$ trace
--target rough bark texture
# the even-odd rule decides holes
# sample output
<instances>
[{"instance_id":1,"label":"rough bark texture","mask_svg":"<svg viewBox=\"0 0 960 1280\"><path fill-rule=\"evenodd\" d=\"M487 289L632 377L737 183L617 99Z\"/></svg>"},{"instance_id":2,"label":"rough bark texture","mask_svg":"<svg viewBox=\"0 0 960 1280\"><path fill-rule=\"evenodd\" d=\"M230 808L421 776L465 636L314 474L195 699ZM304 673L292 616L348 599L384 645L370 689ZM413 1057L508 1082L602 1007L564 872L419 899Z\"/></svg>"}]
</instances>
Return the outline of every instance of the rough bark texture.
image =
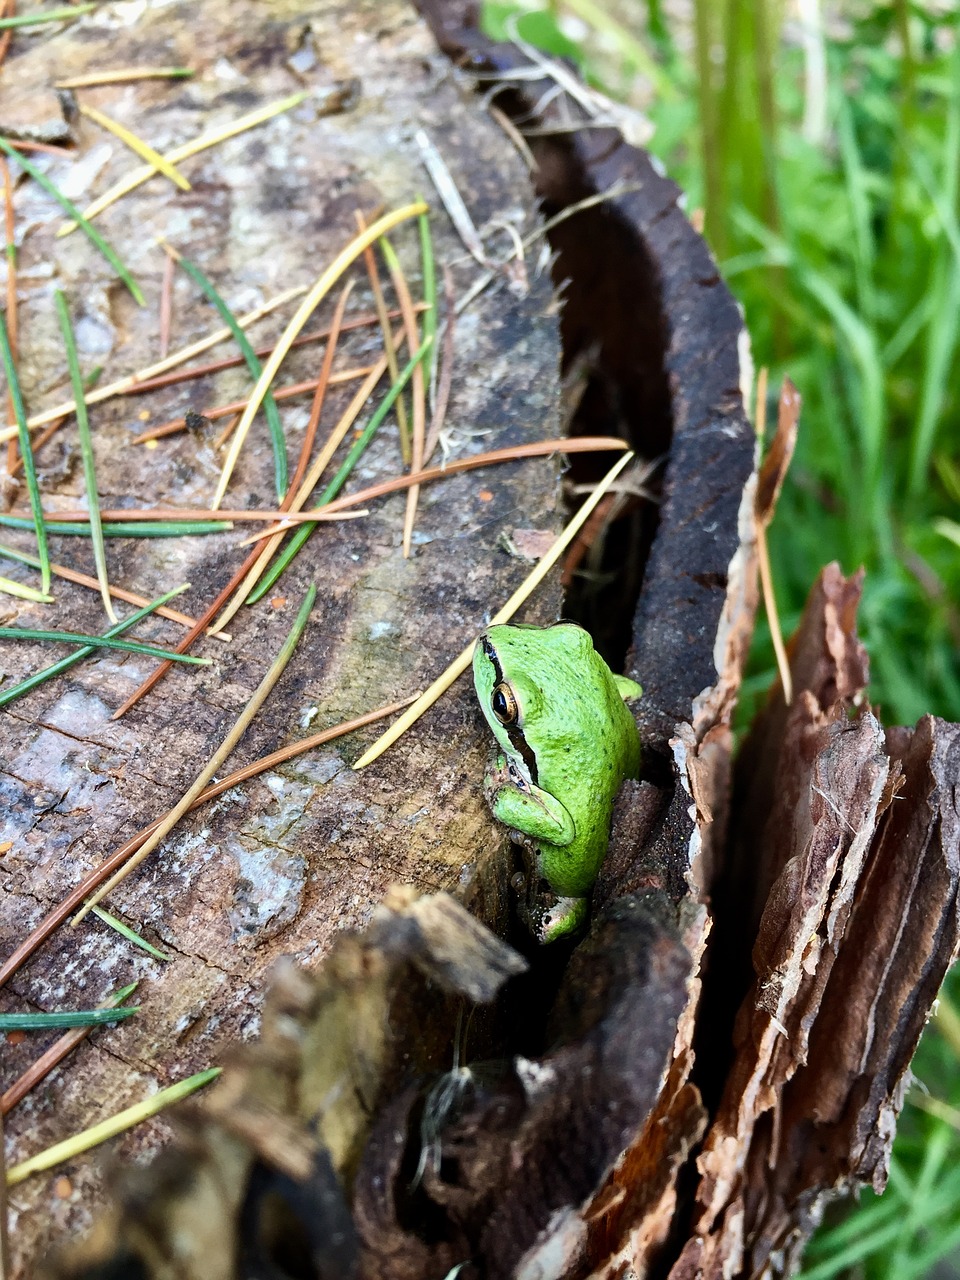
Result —
<instances>
[{"instance_id":1,"label":"rough bark texture","mask_svg":"<svg viewBox=\"0 0 960 1280\"><path fill-rule=\"evenodd\" d=\"M418 1278L471 1277L778 1276L790 1271L828 1193L866 1179L881 1187L908 1063L957 941L959 728L927 718L914 730L883 731L864 698L868 663L854 631L860 583L829 566L815 587L791 650L793 704L774 689L732 772L729 722L756 606L756 525L767 523L791 445L789 421L758 489L741 388L748 376L739 312L679 205L677 188L605 123L604 104L571 85L557 95L553 68L530 81L531 53L489 45L472 26L473 4L423 0L422 8L446 54L467 68L528 136L535 186L548 216L598 192L605 198L552 228L553 280L564 300L560 322L572 431L620 431L649 463L657 501L618 494L589 554L591 568L619 572L610 589L571 588L564 608L589 621L606 653L646 686L638 717L646 749L642 779L622 788L587 935L576 945L535 950L509 919L504 846L477 806L484 734L466 691L441 707L348 797L337 828L365 869L341 868L353 894L355 932L325 928L308 950L299 918L273 931L279 948L326 956L314 973L285 968L267 1000L261 1039L238 1050L209 1104L192 1108L187 1132L148 1169L116 1174L112 1206L87 1244L51 1265L51 1276ZM447 557L419 624L399 640L448 654L478 621L474 582L496 593L495 523ZM465 105L468 80L447 80L432 62L423 27L376 6L381 36L355 54L412 74L412 95L445 92L409 108L445 123ZM514 161L504 142L484 153L488 127L479 111L460 136L457 179L465 193L497 190ZM542 283L519 303L501 293L478 329L517 311L509 341L540 339L526 383L548 405ZM381 600L407 572L386 531L382 532L340 584L336 609L357 611L378 545ZM386 672L426 671L424 654L384 655L363 643L349 665L382 693ZM458 394L487 395L490 352L483 345L458 355ZM541 467L538 490L504 492L502 513L521 500L552 520L550 471ZM475 489L464 480L458 508L436 507L438 539L472 527L465 513ZM316 634L354 651L357 628L336 629L330 605ZM397 877L460 897L384 890ZM432 862L416 834L422 812L433 817ZM205 1028L196 1039L209 1054L230 1028ZM203 905L207 928L223 927L223 900ZM504 415L524 388L520 373L504 387ZM251 845L265 846L252 788ZM354 8L356 30L370 35L372 10ZM323 787L311 786L309 812L325 804ZM489 935L476 916L503 928L506 942ZM391 850L374 875L370 848ZM174 881L158 913L186 891ZM450 825L433 816L441 793ZM335 902L339 878L321 890Z\"/></svg>"}]
</instances>

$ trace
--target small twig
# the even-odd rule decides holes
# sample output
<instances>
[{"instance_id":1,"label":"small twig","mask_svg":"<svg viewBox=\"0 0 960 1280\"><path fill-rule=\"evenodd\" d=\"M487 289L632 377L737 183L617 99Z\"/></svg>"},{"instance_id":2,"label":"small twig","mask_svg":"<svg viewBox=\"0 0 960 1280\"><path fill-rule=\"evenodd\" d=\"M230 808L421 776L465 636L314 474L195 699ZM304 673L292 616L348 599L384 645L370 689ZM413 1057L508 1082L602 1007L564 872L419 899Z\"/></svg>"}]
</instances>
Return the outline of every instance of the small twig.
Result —
<instances>
[{"instance_id":1,"label":"small twig","mask_svg":"<svg viewBox=\"0 0 960 1280\"><path fill-rule=\"evenodd\" d=\"M617 477L633 458L633 453L628 451L611 469L566 527L551 548L541 559L527 578L489 622L491 626L508 621L552 569ZM458 657L368 750L352 767L356 770L361 770L373 762L406 732L416 721L454 682L470 666L475 642L471 640Z\"/></svg>"}]
</instances>

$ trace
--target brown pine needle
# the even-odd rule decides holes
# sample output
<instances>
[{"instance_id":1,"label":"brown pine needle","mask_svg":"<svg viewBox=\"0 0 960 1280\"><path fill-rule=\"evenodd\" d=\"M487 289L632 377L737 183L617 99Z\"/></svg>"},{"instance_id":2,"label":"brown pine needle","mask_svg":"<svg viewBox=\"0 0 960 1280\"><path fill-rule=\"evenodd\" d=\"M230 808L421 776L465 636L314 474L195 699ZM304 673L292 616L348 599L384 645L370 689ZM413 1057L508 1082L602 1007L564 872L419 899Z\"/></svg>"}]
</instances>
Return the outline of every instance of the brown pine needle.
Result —
<instances>
[{"instance_id":1,"label":"brown pine needle","mask_svg":"<svg viewBox=\"0 0 960 1280\"><path fill-rule=\"evenodd\" d=\"M91 909L112 891L146 859L193 805L234 749L264 703L291 659L306 626L316 595L316 586L311 584L292 627L279 652L253 695L220 746L181 799L140 847L135 855L87 900L74 917L71 926L75 928Z\"/></svg>"},{"instance_id":2,"label":"brown pine needle","mask_svg":"<svg viewBox=\"0 0 960 1280\"><path fill-rule=\"evenodd\" d=\"M169 351L172 316L172 302L175 266L175 260L167 254L165 261L161 290L159 322L159 350L161 359L165 359Z\"/></svg>"},{"instance_id":3,"label":"brown pine needle","mask_svg":"<svg viewBox=\"0 0 960 1280\"><path fill-rule=\"evenodd\" d=\"M59 89L73 89L144 80L166 78L179 79L192 77L193 72L191 68L168 67L145 67L141 68L125 68L88 73L55 82L55 87Z\"/></svg>"},{"instance_id":4,"label":"brown pine needle","mask_svg":"<svg viewBox=\"0 0 960 1280\"><path fill-rule=\"evenodd\" d=\"M162 360L110 384L93 389L85 395L85 403L89 406L122 394L137 392L145 382L180 365L232 336L230 329L224 326L196 342L178 350ZM274 310L304 293L306 288L299 286L285 291L239 319L237 322L242 329L248 327ZM28 419L27 424L31 431L56 419L76 412L75 400L68 400ZM11 429L0 430L0 442L11 438Z\"/></svg>"},{"instance_id":5,"label":"brown pine needle","mask_svg":"<svg viewBox=\"0 0 960 1280\"><path fill-rule=\"evenodd\" d=\"M130 443L136 444L178 433L186 429L186 418L178 418L149 429L135 437ZM240 413L249 403L248 398L228 404L202 410L199 415L212 421L233 414ZM287 399L318 389L320 379L313 379L279 389L274 389L273 394L276 400ZM331 374L328 381L330 385L340 385L369 375L374 366L361 366Z\"/></svg>"},{"instance_id":6,"label":"brown pine needle","mask_svg":"<svg viewBox=\"0 0 960 1280\"><path fill-rule=\"evenodd\" d=\"M359 415L386 369L386 358L382 357L358 390L330 434L322 449L287 506L289 512L298 512L308 499L337 448ZM284 536L285 528L268 541L264 547L254 547L245 564L243 573L234 583L235 593L213 625L223 627L235 615L266 569Z\"/></svg>"},{"instance_id":7,"label":"brown pine needle","mask_svg":"<svg viewBox=\"0 0 960 1280\"><path fill-rule=\"evenodd\" d=\"M456 310L455 305L455 292L452 274L448 267L444 266L445 325L439 362L439 371L433 403L433 413L425 444L424 455L424 465L428 464L438 444L445 421L451 389L455 349Z\"/></svg>"},{"instance_id":8,"label":"brown pine needle","mask_svg":"<svg viewBox=\"0 0 960 1280\"><path fill-rule=\"evenodd\" d=\"M525 580L490 621L489 626L507 622L532 593L558 561L610 487L635 455L628 450L614 465L574 516L550 549L540 560ZM406 732L438 699L470 665L475 641L471 640L461 653L429 687L353 765L354 770L361 770L374 761Z\"/></svg>"},{"instance_id":9,"label":"brown pine needle","mask_svg":"<svg viewBox=\"0 0 960 1280\"><path fill-rule=\"evenodd\" d=\"M342 291L336 305L330 328L330 336L326 347L318 381L296 468L290 481L287 494L281 507L286 510L294 498L304 478L312 451L325 399L326 391L332 377L332 365L339 339L345 307L355 283L350 279Z\"/></svg>"},{"instance_id":10,"label":"brown pine needle","mask_svg":"<svg viewBox=\"0 0 960 1280\"><path fill-rule=\"evenodd\" d=\"M414 202L381 217L362 235L356 237L342 250L314 284L289 323L258 380L228 452L212 504L213 509L220 507L250 426L291 344L322 299L365 248L394 227L426 211L426 205L421 202Z\"/></svg>"},{"instance_id":11,"label":"brown pine needle","mask_svg":"<svg viewBox=\"0 0 960 1280\"><path fill-rule=\"evenodd\" d=\"M388 241L383 238L382 247L401 309L407 341L407 347L412 357L420 349L420 336L408 284L400 263ZM411 471L417 472L423 469L426 422L424 370L422 363L416 366L412 379L412 428ZM402 546L404 558L409 558L419 490L419 486L415 485L409 488L403 529Z\"/></svg>"},{"instance_id":12,"label":"brown pine needle","mask_svg":"<svg viewBox=\"0 0 960 1280\"><path fill-rule=\"evenodd\" d=\"M6 157L1 157L0 162L0 177L3 181L4 193L5 254L7 271L6 290L6 314L9 342L14 361L18 360L19 344L15 232L12 185ZM8 387L8 423L13 433L8 442L7 455L7 471L12 477L21 464L16 441L17 428L12 392ZM3 34L8 37L13 33L9 30Z\"/></svg>"},{"instance_id":13,"label":"brown pine needle","mask_svg":"<svg viewBox=\"0 0 960 1280\"><path fill-rule=\"evenodd\" d=\"M399 370L390 321L384 298L375 256L372 245L364 249L364 259L382 332L387 365L391 382L396 382ZM399 432L402 462L405 466L409 466L411 461L409 431L407 420L405 399L402 394L396 401L395 408ZM367 228L367 223L362 211L356 210L355 217L359 232L364 232Z\"/></svg>"},{"instance_id":14,"label":"brown pine needle","mask_svg":"<svg viewBox=\"0 0 960 1280\"><path fill-rule=\"evenodd\" d=\"M35 457L39 452L65 423L69 420L70 415L64 415L46 426L39 434L36 441L33 445L33 450ZM23 468L23 457L18 457L10 474L14 475Z\"/></svg>"},{"instance_id":15,"label":"brown pine needle","mask_svg":"<svg viewBox=\"0 0 960 1280\"><path fill-rule=\"evenodd\" d=\"M1 66L7 55L13 34L13 28L7 28L0 36L0 64ZM16 8L16 0L5 0L2 10L2 16L7 17L14 17Z\"/></svg>"},{"instance_id":16,"label":"brown pine needle","mask_svg":"<svg viewBox=\"0 0 960 1280\"><path fill-rule=\"evenodd\" d=\"M297 513L287 513L281 522L261 531L244 541L241 545L250 545L288 530L296 524L314 519L319 512L342 511L357 503L367 503L379 497L456 474L492 465L556 453L573 453L629 449L627 442L614 437L564 437L556 439L513 446L460 459L415 473L399 476L337 499L321 507ZM232 520L237 513L216 513ZM209 513L202 518L209 518Z\"/></svg>"},{"instance_id":17,"label":"brown pine needle","mask_svg":"<svg viewBox=\"0 0 960 1280\"><path fill-rule=\"evenodd\" d=\"M21 152L50 154L58 156L69 156L75 154L74 149L68 146L46 143L23 139L5 137L4 141L15 150Z\"/></svg>"},{"instance_id":18,"label":"brown pine needle","mask_svg":"<svg viewBox=\"0 0 960 1280\"><path fill-rule=\"evenodd\" d=\"M160 825L161 817L138 832L86 876L30 933L0 968L0 989L87 897L127 860ZM237 770L207 787L196 799L191 808L196 808L233 787L316 747L395 714L416 699L407 698L324 730L307 738L292 743Z\"/></svg>"},{"instance_id":19,"label":"brown pine needle","mask_svg":"<svg viewBox=\"0 0 960 1280\"><path fill-rule=\"evenodd\" d=\"M238 426L240 419L240 413L236 413L232 419L228 422L214 442L214 448L219 451L228 441Z\"/></svg>"},{"instance_id":20,"label":"brown pine needle","mask_svg":"<svg viewBox=\"0 0 960 1280\"><path fill-rule=\"evenodd\" d=\"M375 498L458 473L497 464L557 453L569 454L629 449L628 444L620 438L584 436L535 441L490 451L390 479L309 510L295 510L295 499L288 512L281 508L268 510L184 508L106 509L100 512L104 521L113 522L160 520L207 520L214 518L239 522L280 521L279 528L271 528L258 532L257 541L288 530L297 524L341 516L351 508L368 502ZM44 513L47 524L59 522L85 522L90 512L78 509ZM319 479L317 458L301 487L301 494L311 479L310 493ZM29 511L13 510L8 514L18 518L29 518ZM323 451L332 454L329 439ZM380 376L386 371L383 360Z\"/></svg>"},{"instance_id":21,"label":"brown pine needle","mask_svg":"<svg viewBox=\"0 0 960 1280\"><path fill-rule=\"evenodd\" d=\"M190 183L171 162L127 128L92 106L82 103L78 105L80 113L112 134L160 173L184 191L190 190Z\"/></svg>"},{"instance_id":22,"label":"brown pine needle","mask_svg":"<svg viewBox=\"0 0 960 1280\"><path fill-rule=\"evenodd\" d=\"M229 357L187 370L180 370L138 382L126 391L118 394L138 394L196 379L222 370L244 364L244 356L238 355ZM341 332L368 327L378 322L377 314L369 313L346 321L341 326ZM330 338L330 328L326 327L298 337L291 344L290 349ZM268 357L273 353L275 343L255 350L257 357ZM391 319L400 318L399 309L389 312ZM423 311L423 304L418 304L416 310Z\"/></svg>"}]
</instances>

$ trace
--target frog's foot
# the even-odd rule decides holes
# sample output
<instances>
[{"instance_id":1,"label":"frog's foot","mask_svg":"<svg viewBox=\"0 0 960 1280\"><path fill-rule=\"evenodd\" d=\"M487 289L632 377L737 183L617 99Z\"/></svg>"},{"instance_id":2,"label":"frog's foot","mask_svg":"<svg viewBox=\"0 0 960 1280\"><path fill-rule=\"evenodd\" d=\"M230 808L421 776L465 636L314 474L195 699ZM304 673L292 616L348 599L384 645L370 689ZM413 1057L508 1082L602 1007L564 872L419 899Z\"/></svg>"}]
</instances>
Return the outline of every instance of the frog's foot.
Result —
<instances>
[{"instance_id":1,"label":"frog's foot","mask_svg":"<svg viewBox=\"0 0 960 1280\"><path fill-rule=\"evenodd\" d=\"M548 944L580 931L587 922L589 908L588 899L583 898L552 896L542 902L539 907L526 913L528 925L534 935L541 944Z\"/></svg>"}]
</instances>

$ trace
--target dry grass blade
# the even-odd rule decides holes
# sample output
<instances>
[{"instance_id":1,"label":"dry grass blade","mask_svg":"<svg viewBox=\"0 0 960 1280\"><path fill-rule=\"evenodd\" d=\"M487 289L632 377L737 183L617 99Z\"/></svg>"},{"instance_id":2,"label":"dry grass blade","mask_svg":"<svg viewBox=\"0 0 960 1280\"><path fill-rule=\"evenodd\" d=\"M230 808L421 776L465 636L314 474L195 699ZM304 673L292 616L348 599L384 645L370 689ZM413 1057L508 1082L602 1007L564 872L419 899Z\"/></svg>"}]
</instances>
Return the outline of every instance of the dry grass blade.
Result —
<instances>
[{"instance_id":1,"label":"dry grass blade","mask_svg":"<svg viewBox=\"0 0 960 1280\"><path fill-rule=\"evenodd\" d=\"M184 191L190 190L190 183L171 162L131 131L94 107L80 103L79 108L80 113L112 134L160 173Z\"/></svg>"},{"instance_id":2,"label":"dry grass blade","mask_svg":"<svg viewBox=\"0 0 960 1280\"><path fill-rule=\"evenodd\" d=\"M558 561L610 487L635 455L628 451L606 475L527 578L489 622L494 625L508 621ZM406 732L438 699L470 665L474 646L472 640L454 661L372 746L353 765L354 770L361 770L373 762Z\"/></svg>"},{"instance_id":3,"label":"dry grass blade","mask_svg":"<svg viewBox=\"0 0 960 1280\"><path fill-rule=\"evenodd\" d=\"M397 358L389 316L384 298L375 256L372 245L364 249L364 259L381 327L388 370L391 382L396 381L398 374ZM405 401L401 395L395 405L400 439L401 455L404 465L410 465L410 443ZM362 212L358 210L355 214L359 232L363 233L367 228L367 223Z\"/></svg>"},{"instance_id":4,"label":"dry grass blade","mask_svg":"<svg viewBox=\"0 0 960 1280\"><path fill-rule=\"evenodd\" d=\"M299 92L287 98L259 109L234 121L226 126L203 135L166 153L164 158L172 164L176 164L229 138L263 123L281 113L297 106L308 96L305 92ZM151 178L157 171L153 164L139 168L117 183L83 211L82 217L89 221L120 198ZM68 222L57 231L58 238L76 230L77 222Z\"/></svg>"},{"instance_id":5,"label":"dry grass blade","mask_svg":"<svg viewBox=\"0 0 960 1280\"><path fill-rule=\"evenodd\" d=\"M357 237L340 253L318 279L287 326L255 387L231 445L212 504L213 509L220 507L227 487L250 425L261 403L293 341L321 300L367 245L371 244L392 228L426 210L422 202L408 205L381 217L364 234Z\"/></svg>"},{"instance_id":6,"label":"dry grass blade","mask_svg":"<svg viewBox=\"0 0 960 1280\"><path fill-rule=\"evenodd\" d=\"M86 901L71 923L75 927L89 911L142 863L190 808L231 753L267 698L286 667L306 626L316 595L316 587L311 585L292 627L277 656L252 697L221 745L182 798L124 867L119 870Z\"/></svg>"},{"instance_id":7,"label":"dry grass blade","mask_svg":"<svg viewBox=\"0 0 960 1280\"><path fill-rule=\"evenodd\" d=\"M78 1045L92 1033L93 1025L73 1029L61 1037L0 1095L0 1116L7 1114L69 1054ZM138 984L134 982L115 993L96 1007L106 1009L119 1007L134 991Z\"/></svg>"},{"instance_id":8,"label":"dry grass blade","mask_svg":"<svg viewBox=\"0 0 960 1280\"><path fill-rule=\"evenodd\" d=\"M119 395L139 391L143 384L228 339L232 332L224 326L192 344L178 350L164 359L110 384L95 389L84 395L87 406L107 400ZM302 285L285 291L239 319L237 323L242 328L246 328L276 309L306 292ZM69 400L33 416L27 420L27 427L32 430L76 411L76 401ZM11 438L11 430L0 431L0 442Z\"/></svg>"},{"instance_id":9,"label":"dry grass blade","mask_svg":"<svg viewBox=\"0 0 960 1280\"><path fill-rule=\"evenodd\" d=\"M87 897L140 848L144 840L154 833L164 819L157 819L135 835L88 874L32 931L0 967L0 989ZM300 754L390 716L407 706L416 699L410 698L388 705L290 744L237 770L207 787L192 804L192 810L215 798L227 790Z\"/></svg>"},{"instance_id":10,"label":"dry grass blade","mask_svg":"<svg viewBox=\"0 0 960 1280\"><path fill-rule=\"evenodd\" d=\"M168 1106L188 1096L214 1079L221 1073L221 1068L210 1068L176 1084L161 1090L147 1099L17 1165L7 1170L6 1183L8 1187L18 1184L34 1173L47 1170L86 1151L152 1117Z\"/></svg>"}]
</instances>

